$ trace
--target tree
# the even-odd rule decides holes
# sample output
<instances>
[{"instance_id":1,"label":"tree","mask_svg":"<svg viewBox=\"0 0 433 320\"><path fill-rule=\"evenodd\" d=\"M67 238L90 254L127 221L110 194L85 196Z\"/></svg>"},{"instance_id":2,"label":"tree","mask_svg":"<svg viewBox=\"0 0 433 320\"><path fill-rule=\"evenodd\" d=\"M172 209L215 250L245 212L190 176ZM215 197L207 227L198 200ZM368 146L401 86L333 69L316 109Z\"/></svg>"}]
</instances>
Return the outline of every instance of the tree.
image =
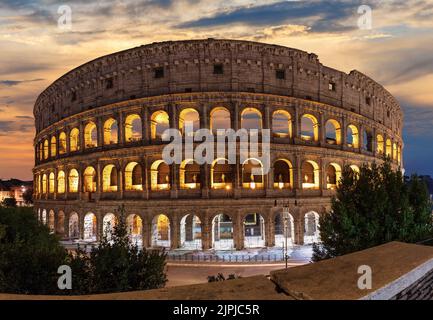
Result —
<instances>
[{"instance_id":1,"label":"tree","mask_svg":"<svg viewBox=\"0 0 433 320\"><path fill-rule=\"evenodd\" d=\"M24 192L22 196L25 203L26 204L28 205L33 203L33 192L32 188L27 188L25 192Z\"/></svg>"},{"instance_id":2,"label":"tree","mask_svg":"<svg viewBox=\"0 0 433 320\"><path fill-rule=\"evenodd\" d=\"M17 206L17 202L15 198L14 197L10 197L8 198L4 198L2 202L2 205L6 207L13 208Z\"/></svg>"},{"instance_id":3,"label":"tree","mask_svg":"<svg viewBox=\"0 0 433 320\"><path fill-rule=\"evenodd\" d=\"M117 223L111 232L111 227L106 226L106 231L104 236L96 248L92 249L90 256L80 249L74 256L70 256L70 265L72 269L73 276L73 285L74 293L99 293L116 292L136 290L143 290L163 287L167 281L165 271L165 265L166 253L163 251L149 251L144 248L141 250L131 241L128 235L124 210L123 206L119 208L119 217Z\"/></svg>"},{"instance_id":4,"label":"tree","mask_svg":"<svg viewBox=\"0 0 433 320\"><path fill-rule=\"evenodd\" d=\"M390 161L386 160L382 165L372 164L371 167L365 165L361 167L359 174L355 173L348 167L344 168L336 194L332 201L332 211L320 218L320 228L322 244L313 244L313 262L361 250L395 240L407 242L415 242L426 239L432 232L432 225L431 206L425 184L418 177L413 176L407 186L404 182L402 174L400 170L395 171L391 169Z\"/></svg>"}]
</instances>

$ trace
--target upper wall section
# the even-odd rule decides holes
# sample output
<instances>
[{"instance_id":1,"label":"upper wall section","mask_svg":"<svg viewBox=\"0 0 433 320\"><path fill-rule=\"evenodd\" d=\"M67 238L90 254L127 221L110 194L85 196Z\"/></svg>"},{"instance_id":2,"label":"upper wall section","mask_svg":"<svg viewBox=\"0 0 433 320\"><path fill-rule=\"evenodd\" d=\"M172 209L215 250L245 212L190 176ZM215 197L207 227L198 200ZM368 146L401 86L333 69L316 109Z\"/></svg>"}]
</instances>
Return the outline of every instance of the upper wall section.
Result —
<instances>
[{"instance_id":1,"label":"upper wall section","mask_svg":"<svg viewBox=\"0 0 433 320\"><path fill-rule=\"evenodd\" d=\"M35 104L34 111L37 133L54 123L66 117L90 109L121 101L167 94L191 92L251 92L290 96L324 103L343 108L379 122L401 136L402 122L403 115L395 98L379 84L355 69L348 74L322 65L315 54L281 46L246 41L206 39L199 40L173 41L149 44L98 58L72 70L57 80L39 95Z\"/></svg>"}]
</instances>

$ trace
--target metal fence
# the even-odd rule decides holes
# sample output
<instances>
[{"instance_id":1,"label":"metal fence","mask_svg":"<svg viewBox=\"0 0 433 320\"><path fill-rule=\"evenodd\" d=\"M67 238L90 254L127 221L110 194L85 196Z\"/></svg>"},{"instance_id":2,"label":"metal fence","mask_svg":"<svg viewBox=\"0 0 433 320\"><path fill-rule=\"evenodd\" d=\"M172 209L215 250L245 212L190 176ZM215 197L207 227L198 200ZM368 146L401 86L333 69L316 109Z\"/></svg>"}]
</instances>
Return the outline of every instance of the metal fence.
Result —
<instances>
[{"instance_id":1,"label":"metal fence","mask_svg":"<svg viewBox=\"0 0 433 320\"><path fill-rule=\"evenodd\" d=\"M284 261L284 256L275 254L253 255L230 255L230 254L218 256L219 255L205 255L177 254L173 254L167 253L167 260L171 262L218 262L227 262L231 263L236 262L277 262Z\"/></svg>"}]
</instances>

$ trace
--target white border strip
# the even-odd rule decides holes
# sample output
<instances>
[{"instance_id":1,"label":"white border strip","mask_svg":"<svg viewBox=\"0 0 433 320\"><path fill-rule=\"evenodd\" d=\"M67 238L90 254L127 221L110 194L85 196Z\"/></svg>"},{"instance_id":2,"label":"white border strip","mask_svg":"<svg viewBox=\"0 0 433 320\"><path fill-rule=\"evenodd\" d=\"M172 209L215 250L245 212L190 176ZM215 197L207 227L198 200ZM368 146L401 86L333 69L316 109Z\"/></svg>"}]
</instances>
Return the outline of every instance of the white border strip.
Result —
<instances>
[{"instance_id":1,"label":"white border strip","mask_svg":"<svg viewBox=\"0 0 433 320\"><path fill-rule=\"evenodd\" d=\"M412 270L390 283L383 287L378 289L363 297L359 298L359 300L388 300L393 297L419 280L423 277L429 272L433 270L433 259L431 259Z\"/></svg>"}]
</instances>

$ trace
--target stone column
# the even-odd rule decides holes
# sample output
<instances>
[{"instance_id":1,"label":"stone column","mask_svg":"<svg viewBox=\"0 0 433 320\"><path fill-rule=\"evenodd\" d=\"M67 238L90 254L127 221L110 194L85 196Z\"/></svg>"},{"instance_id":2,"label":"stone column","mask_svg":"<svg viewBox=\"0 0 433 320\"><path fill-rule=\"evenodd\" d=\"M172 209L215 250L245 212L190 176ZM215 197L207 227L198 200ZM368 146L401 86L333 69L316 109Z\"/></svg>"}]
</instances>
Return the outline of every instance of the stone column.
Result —
<instances>
[{"instance_id":1,"label":"stone column","mask_svg":"<svg viewBox=\"0 0 433 320\"><path fill-rule=\"evenodd\" d=\"M123 145L125 142L125 127L123 113L121 112L119 112L117 120L118 126L118 141L120 145Z\"/></svg>"},{"instance_id":2,"label":"stone column","mask_svg":"<svg viewBox=\"0 0 433 320\"><path fill-rule=\"evenodd\" d=\"M97 241L101 241L104 233L104 227L105 227L103 223L103 218L104 218L103 214L96 214L95 212L95 214L97 218L97 224L96 237Z\"/></svg>"},{"instance_id":3,"label":"stone column","mask_svg":"<svg viewBox=\"0 0 433 320\"><path fill-rule=\"evenodd\" d=\"M142 109L142 136L144 144L149 144L150 142L150 121L148 108L145 106L143 106Z\"/></svg>"},{"instance_id":4,"label":"stone column","mask_svg":"<svg viewBox=\"0 0 433 320\"><path fill-rule=\"evenodd\" d=\"M212 224L209 218L208 214L207 213L204 217L203 221L201 221L202 243L202 249L205 250L211 249L212 245L211 241L212 237L212 233L211 235L212 229Z\"/></svg>"},{"instance_id":5,"label":"stone column","mask_svg":"<svg viewBox=\"0 0 433 320\"><path fill-rule=\"evenodd\" d=\"M103 182L102 181L102 171L103 169L99 160L96 166L96 192L97 200L99 200L101 199L102 187Z\"/></svg>"},{"instance_id":6,"label":"stone column","mask_svg":"<svg viewBox=\"0 0 433 320\"><path fill-rule=\"evenodd\" d=\"M296 207L293 212L295 227L294 225L295 233L294 238L295 244L302 245L304 242L304 226L305 224L304 217L301 213L301 207Z\"/></svg>"},{"instance_id":7,"label":"stone column","mask_svg":"<svg viewBox=\"0 0 433 320\"><path fill-rule=\"evenodd\" d=\"M79 238L82 239L84 238L84 221L85 213L80 213L79 216L79 223L78 221L79 227Z\"/></svg>"},{"instance_id":8,"label":"stone column","mask_svg":"<svg viewBox=\"0 0 433 320\"><path fill-rule=\"evenodd\" d=\"M146 213L144 216L141 216L142 220L142 244L143 248L147 248L151 247L151 241L152 231L151 218L149 221L149 217Z\"/></svg>"},{"instance_id":9,"label":"stone column","mask_svg":"<svg viewBox=\"0 0 433 320\"><path fill-rule=\"evenodd\" d=\"M294 181L293 185L294 189L301 190L302 188L302 179L303 181L302 172L302 161L301 156L297 155L295 157L295 163L293 164L294 168Z\"/></svg>"},{"instance_id":10,"label":"stone column","mask_svg":"<svg viewBox=\"0 0 433 320\"><path fill-rule=\"evenodd\" d=\"M341 127L341 147L344 151L347 147L347 119L344 115L341 120L342 120Z\"/></svg>"},{"instance_id":11,"label":"stone column","mask_svg":"<svg viewBox=\"0 0 433 320\"><path fill-rule=\"evenodd\" d=\"M171 215L170 220L170 236L171 244L170 248L172 249L176 249L180 247L180 223L177 215Z\"/></svg>"},{"instance_id":12,"label":"stone column","mask_svg":"<svg viewBox=\"0 0 433 320\"><path fill-rule=\"evenodd\" d=\"M117 174L118 181L118 185L117 183L118 189L118 195L119 199L123 199L124 195L124 184L123 167L124 167L122 163L115 168L118 170L118 176Z\"/></svg>"},{"instance_id":13,"label":"stone column","mask_svg":"<svg viewBox=\"0 0 433 320\"><path fill-rule=\"evenodd\" d=\"M271 247L275 246L274 221L274 220L272 217L272 209L270 209L267 214L265 220L265 228L266 232L265 236L266 240L266 243L265 243L267 247Z\"/></svg>"},{"instance_id":14,"label":"stone column","mask_svg":"<svg viewBox=\"0 0 433 320\"><path fill-rule=\"evenodd\" d=\"M68 128L66 132L66 153L69 154L70 152L70 131L72 131Z\"/></svg>"},{"instance_id":15,"label":"stone column","mask_svg":"<svg viewBox=\"0 0 433 320\"><path fill-rule=\"evenodd\" d=\"M233 225L233 231L234 243L236 250L242 250L244 247L244 230L243 221L241 218L239 211L235 210L237 211L234 211L234 218L232 219Z\"/></svg>"},{"instance_id":16,"label":"stone column","mask_svg":"<svg viewBox=\"0 0 433 320\"><path fill-rule=\"evenodd\" d=\"M211 187L210 184L210 164L204 164L200 166L200 181L202 194L202 198L209 198L209 192Z\"/></svg>"},{"instance_id":17,"label":"stone column","mask_svg":"<svg viewBox=\"0 0 433 320\"><path fill-rule=\"evenodd\" d=\"M171 184L170 191L171 189L170 196L170 197L175 199L176 198L178 197L178 190L180 189L179 180L179 174L180 170L179 169L180 165L174 163L170 165L171 180Z\"/></svg>"},{"instance_id":18,"label":"stone column","mask_svg":"<svg viewBox=\"0 0 433 320\"><path fill-rule=\"evenodd\" d=\"M327 168L325 162L322 158L319 163L320 173L319 175L320 179L319 184L320 190L324 190L327 189Z\"/></svg>"},{"instance_id":19,"label":"stone column","mask_svg":"<svg viewBox=\"0 0 433 320\"><path fill-rule=\"evenodd\" d=\"M319 127L318 129L319 137L318 135L319 144L322 146L326 145L326 141L325 122L323 113L320 113L319 116L318 123Z\"/></svg>"},{"instance_id":20,"label":"stone column","mask_svg":"<svg viewBox=\"0 0 433 320\"><path fill-rule=\"evenodd\" d=\"M97 131L97 145L98 147L102 147L104 144L104 127L101 116L96 119Z\"/></svg>"},{"instance_id":21,"label":"stone column","mask_svg":"<svg viewBox=\"0 0 433 320\"><path fill-rule=\"evenodd\" d=\"M82 152L85 148L85 141L84 136L85 138L84 128L84 124L81 122L79 125L79 144L78 149Z\"/></svg>"}]
</instances>

